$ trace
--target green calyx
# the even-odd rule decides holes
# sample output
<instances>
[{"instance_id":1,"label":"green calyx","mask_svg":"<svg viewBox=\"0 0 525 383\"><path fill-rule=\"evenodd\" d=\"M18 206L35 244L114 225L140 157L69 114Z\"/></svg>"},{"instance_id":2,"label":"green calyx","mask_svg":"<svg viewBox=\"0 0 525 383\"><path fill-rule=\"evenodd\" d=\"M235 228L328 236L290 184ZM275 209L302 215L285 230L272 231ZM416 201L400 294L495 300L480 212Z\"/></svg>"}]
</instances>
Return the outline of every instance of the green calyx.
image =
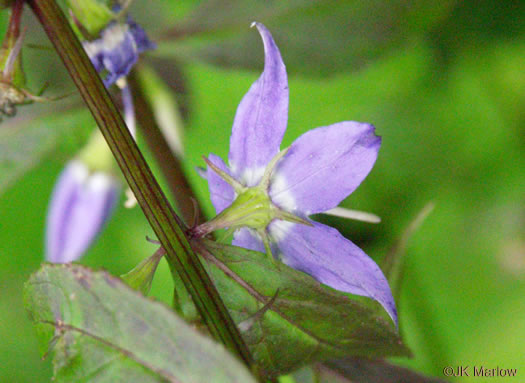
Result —
<instances>
[{"instance_id":1,"label":"green calyx","mask_svg":"<svg viewBox=\"0 0 525 383\"><path fill-rule=\"evenodd\" d=\"M266 228L271 221L275 218L274 213L275 208L266 192L258 187L252 187L239 194L231 205L217 216L217 219L223 221L229 227L236 229L242 227L247 227L258 231Z\"/></svg>"},{"instance_id":2,"label":"green calyx","mask_svg":"<svg viewBox=\"0 0 525 383\"><path fill-rule=\"evenodd\" d=\"M220 176L233 187L237 195L232 204L211 220L197 227L192 230L193 235L200 237L219 229L228 228L231 230L235 230L245 227L255 230L265 239L266 229L271 222L276 219L302 224L311 225L308 221L282 209L275 205L271 200L269 194L269 187L271 175L279 160L288 152L287 148L276 155L269 163L258 185L251 187L246 187L227 173L217 167L207 159L204 159L210 168L211 168Z\"/></svg>"}]
</instances>

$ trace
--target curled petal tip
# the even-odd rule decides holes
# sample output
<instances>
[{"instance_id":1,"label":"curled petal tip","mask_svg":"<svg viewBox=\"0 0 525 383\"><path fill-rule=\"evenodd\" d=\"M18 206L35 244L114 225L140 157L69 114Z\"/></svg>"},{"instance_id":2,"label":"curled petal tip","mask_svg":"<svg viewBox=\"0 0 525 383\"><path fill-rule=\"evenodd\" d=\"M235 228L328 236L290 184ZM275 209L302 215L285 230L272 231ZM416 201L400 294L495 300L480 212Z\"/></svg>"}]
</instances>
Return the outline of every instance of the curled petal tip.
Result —
<instances>
[{"instance_id":1,"label":"curled petal tip","mask_svg":"<svg viewBox=\"0 0 525 383\"><path fill-rule=\"evenodd\" d=\"M278 153L282 138L286 129L288 114L288 86L286 69L279 50L269 31L261 23L253 23L258 29L263 41L265 58L264 69L258 80L253 84L240 103L235 116L230 141L229 162L234 174L249 186L256 184L261 179L253 176L258 174L259 169L264 169L270 160Z\"/></svg>"},{"instance_id":2,"label":"curled petal tip","mask_svg":"<svg viewBox=\"0 0 525 383\"><path fill-rule=\"evenodd\" d=\"M267 34L271 36L271 35L268 29L262 23L255 21L253 21L250 26L250 28L256 27L262 35L263 34Z\"/></svg>"}]
</instances>

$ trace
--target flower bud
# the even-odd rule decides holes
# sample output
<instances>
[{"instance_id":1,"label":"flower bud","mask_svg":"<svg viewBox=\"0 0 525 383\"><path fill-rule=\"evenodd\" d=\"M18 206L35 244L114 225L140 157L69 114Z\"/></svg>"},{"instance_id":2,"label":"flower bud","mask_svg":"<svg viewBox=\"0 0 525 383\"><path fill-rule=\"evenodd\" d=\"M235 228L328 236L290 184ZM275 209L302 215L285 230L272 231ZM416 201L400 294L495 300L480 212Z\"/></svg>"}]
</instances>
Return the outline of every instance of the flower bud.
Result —
<instances>
[{"instance_id":1,"label":"flower bud","mask_svg":"<svg viewBox=\"0 0 525 383\"><path fill-rule=\"evenodd\" d=\"M83 162L74 159L64 169L55 186L51 200L47 218L46 233L46 260L55 263L67 263L79 259L92 243L111 214L116 203L119 192L119 184L111 175L99 171L91 173Z\"/></svg>"}]
</instances>

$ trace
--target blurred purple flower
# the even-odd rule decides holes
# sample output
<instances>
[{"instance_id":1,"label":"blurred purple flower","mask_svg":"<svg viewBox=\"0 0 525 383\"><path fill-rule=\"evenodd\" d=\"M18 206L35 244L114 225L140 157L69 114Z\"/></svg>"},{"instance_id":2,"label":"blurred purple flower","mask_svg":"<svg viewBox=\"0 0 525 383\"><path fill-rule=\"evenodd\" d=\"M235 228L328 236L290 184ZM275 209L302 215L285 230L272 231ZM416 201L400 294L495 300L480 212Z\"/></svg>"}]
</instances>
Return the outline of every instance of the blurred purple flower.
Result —
<instances>
[{"instance_id":1,"label":"blurred purple flower","mask_svg":"<svg viewBox=\"0 0 525 383\"><path fill-rule=\"evenodd\" d=\"M309 219L309 215L324 212L335 207L358 187L374 166L381 140L374 133L374 127L370 124L348 121L314 129L300 136L287 150L280 152L279 147L287 125L288 109L288 87L286 70L279 51L269 31L261 24L255 23L262 37L265 53L265 66L262 75L251 87L240 103L234 120L227 166L218 156L211 154L207 160L208 168L203 174L207 178L212 202L219 216L195 229L193 233L199 236L225 226L235 231L232 244L254 250L271 252L289 266L309 274L320 282L342 291L372 298L379 302L397 325L397 315L395 305L388 282L377 264L360 249L335 229Z\"/></svg>"},{"instance_id":2,"label":"blurred purple flower","mask_svg":"<svg viewBox=\"0 0 525 383\"><path fill-rule=\"evenodd\" d=\"M95 40L84 42L83 46L95 68L98 72L106 70L107 74L103 81L107 88L120 78L127 75L137 61L140 53L156 48L156 44L150 41L142 27L128 17L127 24L121 24L117 22L110 23L101 33L101 37Z\"/></svg>"},{"instance_id":3,"label":"blurred purple flower","mask_svg":"<svg viewBox=\"0 0 525 383\"><path fill-rule=\"evenodd\" d=\"M120 187L119 182L110 175L101 171L91 173L87 166L80 160L73 160L66 166L55 186L48 213L46 228L46 260L56 263L64 263L78 260L88 248L109 218L117 202ZM101 38L84 43L84 47L97 71L108 71L104 81L105 86L109 87L118 80L126 76L138 59L138 55L146 50L155 48L155 44L148 39L144 30L128 16L127 24L111 23L101 32ZM121 90L125 121L130 132L135 138L135 115L131 92L125 81L119 81L118 85ZM89 156L100 156L99 150L107 150L105 143L95 140ZM105 166L112 167L104 161Z\"/></svg>"},{"instance_id":4,"label":"blurred purple flower","mask_svg":"<svg viewBox=\"0 0 525 383\"><path fill-rule=\"evenodd\" d=\"M119 184L110 176L101 172L97 172L90 174L88 169L81 161L73 160L66 166L55 185L47 217L46 230L46 260L55 263L65 263L74 261L81 257L96 237L111 214L118 198L119 190Z\"/></svg>"}]
</instances>

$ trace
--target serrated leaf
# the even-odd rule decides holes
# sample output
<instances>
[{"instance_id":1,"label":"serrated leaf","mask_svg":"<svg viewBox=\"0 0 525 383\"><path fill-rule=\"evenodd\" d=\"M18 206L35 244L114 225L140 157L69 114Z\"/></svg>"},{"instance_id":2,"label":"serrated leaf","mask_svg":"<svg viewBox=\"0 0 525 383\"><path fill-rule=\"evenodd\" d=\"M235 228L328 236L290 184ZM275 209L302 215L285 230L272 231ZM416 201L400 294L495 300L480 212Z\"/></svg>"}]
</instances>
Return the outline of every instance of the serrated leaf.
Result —
<instances>
[{"instance_id":1,"label":"serrated leaf","mask_svg":"<svg viewBox=\"0 0 525 383\"><path fill-rule=\"evenodd\" d=\"M217 65L231 67L243 67L260 69L262 65L262 48L257 34L249 32L248 27L254 20L265 24L273 34L289 71L320 76L333 74L342 71L358 69L417 36L422 36L448 14L453 5L453 1L440 2L437 7L435 2L407 1L396 0L387 2L380 0L367 1L307 0L277 1L211 0L205 2L192 13L183 24L171 32L178 45L173 46L174 53L178 50L185 56L193 56ZM201 44L184 44L182 37L194 35L210 37ZM223 37L223 41L216 40Z\"/></svg>"},{"instance_id":2,"label":"serrated leaf","mask_svg":"<svg viewBox=\"0 0 525 383\"><path fill-rule=\"evenodd\" d=\"M14 182L40 163L50 154L58 153L65 156L73 154L85 143L95 125L87 110L68 111L63 114L42 116L34 119L5 121L0 124L0 195Z\"/></svg>"},{"instance_id":3,"label":"serrated leaf","mask_svg":"<svg viewBox=\"0 0 525 383\"><path fill-rule=\"evenodd\" d=\"M278 262L273 262L264 254L236 247L219 244L208 240L196 244L196 250L208 257L210 273L236 323L247 323L276 295L274 302L266 307L267 311L249 325L243 335L257 363L270 375L285 374L302 366L327 359L360 356L372 358L409 355L409 350L404 346L394 325L379 304L371 299L344 294L319 283L309 276Z\"/></svg>"},{"instance_id":4,"label":"serrated leaf","mask_svg":"<svg viewBox=\"0 0 525 383\"><path fill-rule=\"evenodd\" d=\"M198 333L162 304L146 298L126 285L120 280L103 271L94 271L78 265L54 265L46 264L26 282L25 293L26 306L37 327L41 344L54 352L55 378L57 382L172 382L197 383L224 382L255 383L254 379L242 364L227 352L223 346Z\"/></svg>"}]
</instances>

